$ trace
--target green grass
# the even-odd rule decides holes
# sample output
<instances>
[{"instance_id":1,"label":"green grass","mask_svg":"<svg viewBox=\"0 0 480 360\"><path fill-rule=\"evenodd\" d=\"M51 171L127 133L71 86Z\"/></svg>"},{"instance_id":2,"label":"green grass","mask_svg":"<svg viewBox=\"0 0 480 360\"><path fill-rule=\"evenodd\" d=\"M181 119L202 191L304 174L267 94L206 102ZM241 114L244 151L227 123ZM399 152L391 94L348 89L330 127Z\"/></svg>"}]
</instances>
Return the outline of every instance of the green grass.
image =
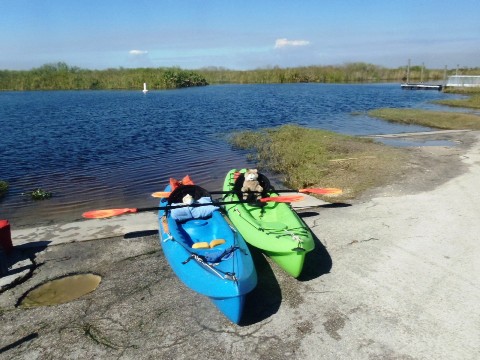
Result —
<instances>
[{"instance_id":1,"label":"green grass","mask_svg":"<svg viewBox=\"0 0 480 360\"><path fill-rule=\"evenodd\" d=\"M348 136L322 130L304 128L293 125L286 125L276 128L270 128L255 132L250 131L235 133L231 139L231 143L238 148L250 150L260 170L264 169L275 173L282 174L284 184L292 188L321 187L331 187L342 188L344 192L340 199L353 198L368 188L384 185L401 174L407 159L405 153L398 149L389 147L371 140Z\"/></svg>"},{"instance_id":2,"label":"green grass","mask_svg":"<svg viewBox=\"0 0 480 360\"><path fill-rule=\"evenodd\" d=\"M442 129L461 129L480 130L480 116L469 114L454 112L441 112L424 110L408 109L382 108L384 109L376 109L368 112L369 116L381 118L388 121L409 124L413 124Z\"/></svg>"},{"instance_id":3,"label":"green grass","mask_svg":"<svg viewBox=\"0 0 480 360\"><path fill-rule=\"evenodd\" d=\"M434 101L434 103L455 107L463 107L467 108L480 109L480 87L474 87L460 88L447 88L443 91L447 93L452 93L464 95L469 95L469 98L465 99L446 100L442 100Z\"/></svg>"},{"instance_id":4,"label":"green grass","mask_svg":"<svg viewBox=\"0 0 480 360\"><path fill-rule=\"evenodd\" d=\"M480 109L480 95L476 94L478 95L473 95L466 99L459 99L441 100L435 101L435 103L455 107L463 107L467 108Z\"/></svg>"},{"instance_id":5,"label":"green grass","mask_svg":"<svg viewBox=\"0 0 480 360\"><path fill-rule=\"evenodd\" d=\"M444 90L445 93L451 93L467 95L473 95L477 94L480 95L480 87L446 87Z\"/></svg>"}]
</instances>

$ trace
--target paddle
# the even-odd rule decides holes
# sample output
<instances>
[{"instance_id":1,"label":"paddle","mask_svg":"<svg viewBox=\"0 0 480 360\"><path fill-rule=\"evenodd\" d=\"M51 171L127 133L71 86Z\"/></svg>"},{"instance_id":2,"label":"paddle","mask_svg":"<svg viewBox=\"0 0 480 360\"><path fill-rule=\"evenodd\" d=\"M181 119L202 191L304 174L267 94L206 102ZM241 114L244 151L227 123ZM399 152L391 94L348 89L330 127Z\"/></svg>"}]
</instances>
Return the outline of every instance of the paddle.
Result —
<instances>
[{"instance_id":1,"label":"paddle","mask_svg":"<svg viewBox=\"0 0 480 360\"><path fill-rule=\"evenodd\" d=\"M281 196L277 197L262 198L255 201L233 201L223 202L201 203L197 203L181 205L170 205L157 207L141 208L124 208L112 209L94 210L83 213L82 216L89 219L104 218L122 215L122 214L142 212L149 211L166 210L185 207L193 207L213 205L219 205L238 204L247 203L251 204L269 202L276 202L287 203L299 201L304 198L301 196Z\"/></svg>"},{"instance_id":2,"label":"paddle","mask_svg":"<svg viewBox=\"0 0 480 360\"><path fill-rule=\"evenodd\" d=\"M341 194L343 189L335 188L311 188L309 189L304 189L292 190L288 189L278 190L274 190L274 192L295 192L311 194L328 195ZM171 192L155 192L150 196L157 198L165 198L169 196ZM234 193L234 191L211 191L210 194L223 194Z\"/></svg>"}]
</instances>

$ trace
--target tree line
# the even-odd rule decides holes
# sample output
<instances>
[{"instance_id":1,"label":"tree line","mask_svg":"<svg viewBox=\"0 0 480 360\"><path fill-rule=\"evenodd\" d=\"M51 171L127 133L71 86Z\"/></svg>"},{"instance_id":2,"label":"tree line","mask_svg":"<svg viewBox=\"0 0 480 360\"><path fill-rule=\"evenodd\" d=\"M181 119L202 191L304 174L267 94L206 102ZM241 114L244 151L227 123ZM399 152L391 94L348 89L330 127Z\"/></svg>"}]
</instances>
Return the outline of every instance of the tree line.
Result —
<instances>
[{"instance_id":1,"label":"tree line","mask_svg":"<svg viewBox=\"0 0 480 360\"><path fill-rule=\"evenodd\" d=\"M294 83L305 82L328 83L357 83L380 82L405 82L407 79L407 67L391 68L384 67L366 63L358 62L340 65L296 67L292 68L284 68L276 67L261 69L242 71L238 71L214 67L197 70L199 74L203 75L209 83L239 83L243 84L252 83ZM446 76L454 75L457 70L433 69L427 69L422 66L411 66L409 72L408 77L410 82L442 82ZM464 68L458 70L460 75L471 75L480 74L480 68Z\"/></svg>"},{"instance_id":2,"label":"tree line","mask_svg":"<svg viewBox=\"0 0 480 360\"><path fill-rule=\"evenodd\" d=\"M359 62L333 66L312 66L288 68L273 67L253 70L233 70L216 67L211 67L194 70L186 70L175 67L169 68L151 68L91 70L68 66L65 62L60 62L53 64L46 64L38 68L23 71L5 70L0 70L0 90L77 90L124 89L128 90L141 89L145 81L150 89L169 89L216 84L298 83L303 82L330 83L402 82L407 80L407 67L401 67L393 69L371 64ZM467 68L445 71L445 69L427 69L420 66L410 66L409 77L410 82L442 82L446 76L453 75L459 71L463 75L472 75L480 73L480 68Z\"/></svg>"},{"instance_id":3,"label":"tree line","mask_svg":"<svg viewBox=\"0 0 480 360\"><path fill-rule=\"evenodd\" d=\"M54 64L48 64L26 71L0 70L0 90L95 90L114 89L119 90L142 89L145 81L150 89L170 89L194 86L204 86L208 84L205 78L194 71L184 70L177 68L145 68L129 69L121 68L117 69L95 70L82 69L78 67L70 67L65 63L61 62Z\"/></svg>"}]
</instances>

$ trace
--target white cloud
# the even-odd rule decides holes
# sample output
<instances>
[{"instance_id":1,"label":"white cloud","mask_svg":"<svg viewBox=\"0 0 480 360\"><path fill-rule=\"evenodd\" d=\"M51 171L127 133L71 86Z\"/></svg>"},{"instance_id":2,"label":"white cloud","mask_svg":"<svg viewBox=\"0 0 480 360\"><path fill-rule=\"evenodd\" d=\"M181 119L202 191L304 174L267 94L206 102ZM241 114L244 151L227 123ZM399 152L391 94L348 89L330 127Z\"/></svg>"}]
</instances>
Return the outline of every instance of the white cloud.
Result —
<instances>
[{"instance_id":1,"label":"white cloud","mask_svg":"<svg viewBox=\"0 0 480 360\"><path fill-rule=\"evenodd\" d=\"M282 39L277 39L275 42L275 48L281 48L289 46L306 46L310 44L310 41L306 40L289 40L285 38L280 38Z\"/></svg>"},{"instance_id":2,"label":"white cloud","mask_svg":"<svg viewBox=\"0 0 480 360\"><path fill-rule=\"evenodd\" d=\"M131 55L135 55L133 56L140 55L144 55L148 53L148 51L142 50L130 50L129 53Z\"/></svg>"}]
</instances>

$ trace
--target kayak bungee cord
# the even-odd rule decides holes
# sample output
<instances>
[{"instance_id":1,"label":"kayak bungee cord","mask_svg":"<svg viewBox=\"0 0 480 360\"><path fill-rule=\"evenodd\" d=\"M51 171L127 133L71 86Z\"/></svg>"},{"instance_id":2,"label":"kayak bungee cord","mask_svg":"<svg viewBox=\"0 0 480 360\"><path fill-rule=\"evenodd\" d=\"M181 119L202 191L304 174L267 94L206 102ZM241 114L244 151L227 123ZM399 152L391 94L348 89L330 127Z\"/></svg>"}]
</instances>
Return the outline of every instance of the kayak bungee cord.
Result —
<instances>
[{"instance_id":1,"label":"kayak bungee cord","mask_svg":"<svg viewBox=\"0 0 480 360\"><path fill-rule=\"evenodd\" d=\"M281 232L282 230L271 229L258 226L254 224L242 216L241 212L236 208L234 210L240 217L240 218L253 227L258 230L264 232L269 235L272 235L279 234L275 237L279 238L282 236L287 235L285 234L282 235L279 231ZM298 237L298 235L293 234L295 233L290 232L286 229L283 230L293 237L293 236ZM307 231L303 228L299 228L295 230L302 231Z\"/></svg>"},{"instance_id":2,"label":"kayak bungee cord","mask_svg":"<svg viewBox=\"0 0 480 360\"><path fill-rule=\"evenodd\" d=\"M221 255L217 257L218 262L212 263L208 262L205 256L189 251L184 245L177 241L175 241L184 247L186 251L190 253L190 256L186 260L181 263L184 264L188 263L192 258L202 265L205 266L218 276L223 279L231 280L237 282L238 280L234 272L226 272L219 269L215 269L214 266L218 265L223 259L231 254L239 248L237 246L233 246L225 250ZM224 273L224 276L220 275Z\"/></svg>"},{"instance_id":3,"label":"kayak bungee cord","mask_svg":"<svg viewBox=\"0 0 480 360\"><path fill-rule=\"evenodd\" d=\"M198 263L204 266L210 270L216 275L223 279L231 280L236 282L237 278L235 277L235 273L225 272L216 269L210 264L204 261L203 257L197 254L192 252L188 258L184 261L183 260L182 264L186 264L192 259L196 260ZM225 274L225 276L221 276L223 275L221 273Z\"/></svg>"},{"instance_id":4,"label":"kayak bungee cord","mask_svg":"<svg viewBox=\"0 0 480 360\"><path fill-rule=\"evenodd\" d=\"M232 230L234 234L234 244L237 244L238 240L237 241L238 233L236 229L230 225L229 225ZM243 249L238 245L234 246L236 247L245 255L247 255L247 251L244 249Z\"/></svg>"},{"instance_id":5,"label":"kayak bungee cord","mask_svg":"<svg viewBox=\"0 0 480 360\"><path fill-rule=\"evenodd\" d=\"M290 235L292 240L296 242L297 243L297 247L290 250L295 251L307 251L302 247L303 245L303 241L300 237L300 236L286 229L282 230L286 233L283 235L271 230L259 227L253 224L249 221L243 217L239 210L235 208L234 210L244 221L258 230L266 233L267 234L275 235L276 233L279 234L275 237L278 239L283 236ZM301 228L300 229L296 229L301 231L306 229ZM278 231L280 230L275 230Z\"/></svg>"},{"instance_id":6,"label":"kayak bungee cord","mask_svg":"<svg viewBox=\"0 0 480 360\"><path fill-rule=\"evenodd\" d=\"M229 223L229 227L233 230L233 244L236 249L240 249L239 245L238 244L237 237L237 233ZM236 262L234 260L232 263L233 276L235 277L235 282L238 282L236 281L235 272L235 266Z\"/></svg>"},{"instance_id":7,"label":"kayak bungee cord","mask_svg":"<svg viewBox=\"0 0 480 360\"><path fill-rule=\"evenodd\" d=\"M284 231L293 238L291 239L297 242L297 247L290 250L295 251L304 251L306 250L302 247L303 245L303 240L296 234L286 229Z\"/></svg>"},{"instance_id":8,"label":"kayak bungee cord","mask_svg":"<svg viewBox=\"0 0 480 360\"><path fill-rule=\"evenodd\" d=\"M213 273L221 278L233 281L237 283L238 280L234 272L225 272L219 269L215 269L214 266L219 264L219 262L210 264L210 263L206 261L205 257L192 251L184 245L181 241L177 241L169 232L168 229L163 229L168 238L162 239L163 242L170 241L174 241L185 249L190 255L182 264L186 264L192 259L196 260L200 265L202 265L208 269ZM222 262L222 259L232 253L240 247L237 246L233 246L228 249L224 251L221 255L216 258Z\"/></svg>"},{"instance_id":9,"label":"kayak bungee cord","mask_svg":"<svg viewBox=\"0 0 480 360\"><path fill-rule=\"evenodd\" d=\"M247 256L248 255L247 250L242 248L238 243L238 238L239 234L237 230L231 225L229 223L229 227L232 229L234 236L234 247L232 252L232 254L234 250L238 250L242 253ZM234 262L233 265L233 275L235 275L235 266L236 262ZM224 257L223 255L222 258Z\"/></svg>"}]
</instances>

